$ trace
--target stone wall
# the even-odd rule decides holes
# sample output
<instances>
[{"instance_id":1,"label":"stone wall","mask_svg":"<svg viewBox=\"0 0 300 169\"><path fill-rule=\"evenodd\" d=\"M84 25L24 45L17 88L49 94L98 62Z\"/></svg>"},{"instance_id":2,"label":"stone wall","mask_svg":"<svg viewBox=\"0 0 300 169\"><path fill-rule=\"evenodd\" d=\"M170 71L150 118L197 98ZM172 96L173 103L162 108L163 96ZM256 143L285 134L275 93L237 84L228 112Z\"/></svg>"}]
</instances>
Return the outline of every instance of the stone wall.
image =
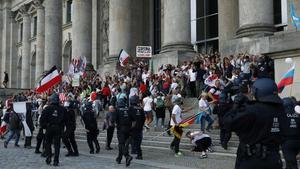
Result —
<instances>
[{"instance_id":1,"label":"stone wall","mask_svg":"<svg viewBox=\"0 0 300 169\"><path fill-rule=\"evenodd\" d=\"M24 89L14 89L12 88L8 89L0 88L0 100L4 100L10 97L19 93L27 91Z\"/></svg>"}]
</instances>

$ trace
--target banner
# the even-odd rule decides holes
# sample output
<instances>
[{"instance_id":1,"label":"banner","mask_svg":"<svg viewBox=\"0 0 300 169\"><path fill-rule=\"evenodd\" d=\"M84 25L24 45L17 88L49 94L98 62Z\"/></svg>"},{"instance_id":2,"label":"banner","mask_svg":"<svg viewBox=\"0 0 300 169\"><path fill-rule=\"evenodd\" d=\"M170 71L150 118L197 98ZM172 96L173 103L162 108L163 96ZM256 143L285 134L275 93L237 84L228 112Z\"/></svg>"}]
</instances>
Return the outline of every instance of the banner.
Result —
<instances>
[{"instance_id":1,"label":"banner","mask_svg":"<svg viewBox=\"0 0 300 169\"><path fill-rule=\"evenodd\" d=\"M79 87L80 85L80 74L75 74L72 81L72 86L75 87Z\"/></svg>"},{"instance_id":2,"label":"banner","mask_svg":"<svg viewBox=\"0 0 300 169\"><path fill-rule=\"evenodd\" d=\"M147 58L151 58L152 56L152 47L150 46L136 46L136 57Z\"/></svg>"},{"instance_id":3,"label":"banner","mask_svg":"<svg viewBox=\"0 0 300 169\"><path fill-rule=\"evenodd\" d=\"M26 102L13 102L13 107L14 111L18 114L20 119L21 119L23 126L26 138L27 137L31 137L32 135L32 134L26 122L26 113L27 111L26 106Z\"/></svg>"}]
</instances>

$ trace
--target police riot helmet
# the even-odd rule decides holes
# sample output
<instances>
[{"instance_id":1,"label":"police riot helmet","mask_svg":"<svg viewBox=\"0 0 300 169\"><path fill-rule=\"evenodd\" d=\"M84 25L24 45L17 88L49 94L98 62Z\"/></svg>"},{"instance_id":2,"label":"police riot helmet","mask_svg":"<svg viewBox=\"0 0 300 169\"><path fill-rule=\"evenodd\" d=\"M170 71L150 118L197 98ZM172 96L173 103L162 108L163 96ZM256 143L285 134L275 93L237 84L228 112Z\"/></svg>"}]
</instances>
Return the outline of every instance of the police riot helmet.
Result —
<instances>
[{"instance_id":1,"label":"police riot helmet","mask_svg":"<svg viewBox=\"0 0 300 169\"><path fill-rule=\"evenodd\" d=\"M50 97L49 99L50 103L55 104L59 104L59 95L57 93L53 93Z\"/></svg>"},{"instance_id":2,"label":"police riot helmet","mask_svg":"<svg viewBox=\"0 0 300 169\"><path fill-rule=\"evenodd\" d=\"M133 96L131 96L129 100L130 101L130 105L134 106L139 104L139 97L135 95Z\"/></svg>"},{"instance_id":3,"label":"police riot helmet","mask_svg":"<svg viewBox=\"0 0 300 169\"><path fill-rule=\"evenodd\" d=\"M259 78L261 79L257 79L252 86L251 90L252 94L257 101L263 102L278 103L282 103L282 101L280 97L278 95L278 89L276 84L275 81L269 78Z\"/></svg>"},{"instance_id":4,"label":"police riot helmet","mask_svg":"<svg viewBox=\"0 0 300 169\"><path fill-rule=\"evenodd\" d=\"M93 110L93 107L92 102L86 102L84 108L86 111L91 110Z\"/></svg>"},{"instance_id":5,"label":"police riot helmet","mask_svg":"<svg viewBox=\"0 0 300 169\"><path fill-rule=\"evenodd\" d=\"M117 99L117 107L120 108L126 107L126 102L125 98L119 98L121 99Z\"/></svg>"},{"instance_id":6,"label":"police riot helmet","mask_svg":"<svg viewBox=\"0 0 300 169\"><path fill-rule=\"evenodd\" d=\"M288 113L294 113L294 108L296 105L296 103L295 105L292 99L293 98L288 97L282 99L284 108L285 108L285 112Z\"/></svg>"}]
</instances>

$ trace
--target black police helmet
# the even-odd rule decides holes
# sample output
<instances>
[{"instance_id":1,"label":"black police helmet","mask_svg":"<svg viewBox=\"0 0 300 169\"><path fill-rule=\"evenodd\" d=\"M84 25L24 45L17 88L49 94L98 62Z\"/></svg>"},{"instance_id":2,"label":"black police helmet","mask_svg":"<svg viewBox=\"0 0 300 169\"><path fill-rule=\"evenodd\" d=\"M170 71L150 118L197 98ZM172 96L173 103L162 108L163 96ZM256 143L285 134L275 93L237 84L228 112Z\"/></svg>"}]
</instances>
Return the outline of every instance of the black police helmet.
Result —
<instances>
[{"instance_id":1,"label":"black police helmet","mask_svg":"<svg viewBox=\"0 0 300 169\"><path fill-rule=\"evenodd\" d=\"M135 95L133 96L131 96L129 102L130 100L130 105L138 105L139 101L139 97Z\"/></svg>"},{"instance_id":2,"label":"black police helmet","mask_svg":"<svg viewBox=\"0 0 300 169\"><path fill-rule=\"evenodd\" d=\"M257 79L252 86L252 87L251 91L256 100L263 102L278 103L282 103L282 101L280 97L278 95L278 89L276 84L274 81L274 80L267 78L259 78L261 79Z\"/></svg>"},{"instance_id":3,"label":"black police helmet","mask_svg":"<svg viewBox=\"0 0 300 169\"><path fill-rule=\"evenodd\" d=\"M117 107L119 108L126 107L126 100L123 98L119 99L117 101Z\"/></svg>"},{"instance_id":4,"label":"black police helmet","mask_svg":"<svg viewBox=\"0 0 300 169\"><path fill-rule=\"evenodd\" d=\"M293 113L294 111L294 107L297 105L293 103L295 102L289 97L287 97L282 99L284 108L285 108L285 112L288 113Z\"/></svg>"},{"instance_id":5,"label":"black police helmet","mask_svg":"<svg viewBox=\"0 0 300 169\"><path fill-rule=\"evenodd\" d=\"M85 105L84 109L85 107L85 110L93 110L93 107L92 102L86 102Z\"/></svg>"},{"instance_id":6,"label":"black police helmet","mask_svg":"<svg viewBox=\"0 0 300 169\"><path fill-rule=\"evenodd\" d=\"M57 93L53 93L50 97L49 100L50 98L50 103L55 104L59 104L59 95Z\"/></svg>"}]
</instances>

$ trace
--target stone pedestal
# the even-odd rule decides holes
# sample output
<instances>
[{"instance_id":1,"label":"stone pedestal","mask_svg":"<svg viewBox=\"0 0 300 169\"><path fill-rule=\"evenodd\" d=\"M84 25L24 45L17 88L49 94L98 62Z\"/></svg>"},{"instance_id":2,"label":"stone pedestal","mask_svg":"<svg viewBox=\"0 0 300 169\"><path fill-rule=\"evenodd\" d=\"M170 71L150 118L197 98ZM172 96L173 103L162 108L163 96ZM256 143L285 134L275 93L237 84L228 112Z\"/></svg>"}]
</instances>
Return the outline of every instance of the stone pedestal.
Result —
<instances>
[{"instance_id":1,"label":"stone pedestal","mask_svg":"<svg viewBox=\"0 0 300 169\"><path fill-rule=\"evenodd\" d=\"M45 12L44 8L40 2L41 1L35 1L37 10L37 40L36 59L36 76L35 74L36 79L40 77L43 74L44 70L44 61L45 37Z\"/></svg>"},{"instance_id":2,"label":"stone pedestal","mask_svg":"<svg viewBox=\"0 0 300 169\"><path fill-rule=\"evenodd\" d=\"M88 64L89 63L91 63L92 59L92 0L73 0L73 6L72 27L72 53L73 57L77 57L86 56Z\"/></svg>"},{"instance_id":3,"label":"stone pedestal","mask_svg":"<svg viewBox=\"0 0 300 169\"><path fill-rule=\"evenodd\" d=\"M244 37L259 36L263 36L272 35L275 30L274 27L274 19L273 4L273 0L239 0L239 28L237 31L237 37Z\"/></svg>"},{"instance_id":4,"label":"stone pedestal","mask_svg":"<svg viewBox=\"0 0 300 169\"><path fill-rule=\"evenodd\" d=\"M22 51L22 63L21 82L21 88L25 89L29 89L30 87L30 49L30 39L31 23L30 19L29 14L25 13L27 14L23 14L23 32Z\"/></svg>"},{"instance_id":5,"label":"stone pedestal","mask_svg":"<svg viewBox=\"0 0 300 169\"><path fill-rule=\"evenodd\" d=\"M45 66L45 70L48 70L55 65L59 67L61 67L62 57L62 4L62 0L46 0L48 1L44 1L45 9L45 60L44 64Z\"/></svg>"}]
</instances>

